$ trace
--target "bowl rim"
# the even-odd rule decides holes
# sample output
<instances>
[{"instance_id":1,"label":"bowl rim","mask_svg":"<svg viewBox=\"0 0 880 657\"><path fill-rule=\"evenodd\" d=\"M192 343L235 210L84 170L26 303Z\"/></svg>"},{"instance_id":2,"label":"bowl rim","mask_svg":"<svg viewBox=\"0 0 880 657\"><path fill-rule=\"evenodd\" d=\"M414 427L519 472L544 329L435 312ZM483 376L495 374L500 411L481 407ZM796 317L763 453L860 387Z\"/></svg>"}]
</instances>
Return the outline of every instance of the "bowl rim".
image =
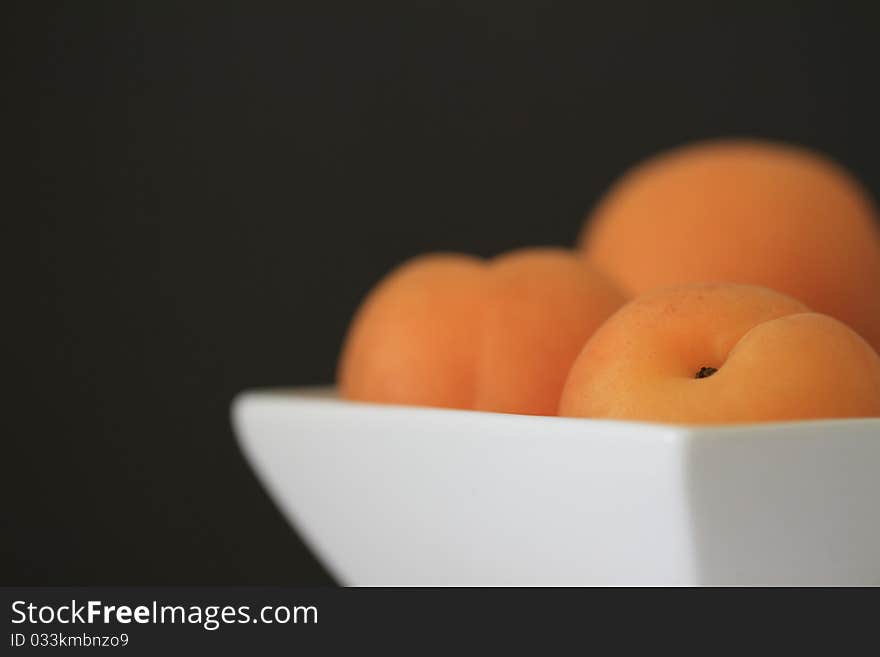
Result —
<instances>
[{"instance_id":1,"label":"bowl rim","mask_svg":"<svg viewBox=\"0 0 880 657\"><path fill-rule=\"evenodd\" d=\"M340 398L334 384L320 384L316 385L259 387L244 390L235 395L231 405L234 412L242 406L254 402L283 403L310 403L392 413L412 413L416 412L442 416L501 418L509 421L540 422L544 425L572 426L576 424L617 431L634 429L647 430L667 434L671 431L678 433L740 433L744 430L759 430L812 428L827 429L876 428L880 440L880 417L825 418L788 420L768 422L750 422L715 424L697 424L626 420L606 418L589 418L535 415L428 406L368 402Z\"/></svg>"}]
</instances>

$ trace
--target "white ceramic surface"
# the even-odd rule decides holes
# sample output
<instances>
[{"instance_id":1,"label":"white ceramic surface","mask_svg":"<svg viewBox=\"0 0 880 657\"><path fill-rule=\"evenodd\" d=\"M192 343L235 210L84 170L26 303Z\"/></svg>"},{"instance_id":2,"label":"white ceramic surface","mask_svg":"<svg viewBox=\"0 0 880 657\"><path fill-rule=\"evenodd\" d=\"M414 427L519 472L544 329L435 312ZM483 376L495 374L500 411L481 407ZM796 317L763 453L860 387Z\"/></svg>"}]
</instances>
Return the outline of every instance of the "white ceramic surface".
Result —
<instances>
[{"instance_id":1,"label":"white ceramic surface","mask_svg":"<svg viewBox=\"0 0 880 657\"><path fill-rule=\"evenodd\" d=\"M819 421L705 428L363 404L336 400L331 389L246 391L233 403L233 422L244 454L282 512L341 583L352 585L671 585L711 584L880 585L880 419Z\"/></svg>"}]
</instances>

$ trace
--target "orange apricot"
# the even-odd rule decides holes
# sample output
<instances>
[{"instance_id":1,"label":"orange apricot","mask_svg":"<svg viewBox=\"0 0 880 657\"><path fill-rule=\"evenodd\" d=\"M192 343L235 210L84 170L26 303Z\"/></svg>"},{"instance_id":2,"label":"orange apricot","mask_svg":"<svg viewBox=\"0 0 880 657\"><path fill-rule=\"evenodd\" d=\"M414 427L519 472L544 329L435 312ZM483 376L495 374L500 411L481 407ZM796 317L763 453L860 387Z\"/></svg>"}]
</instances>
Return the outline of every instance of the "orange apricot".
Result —
<instances>
[{"instance_id":1,"label":"orange apricot","mask_svg":"<svg viewBox=\"0 0 880 657\"><path fill-rule=\"evenodd\" d=\"M414 258L391 272L370 293L359 309L349 329L338 366L337 378L340 394L346 399L417 405L470 408L474 398L475 371L479 347L478 336L484 293L484 263L478 258L455 254L432 254Z\"/></svg>"},{"instance_id":2,"label":"orange apricot","mask_svg":"<svg viewBox=\"0 0 880 657\"><path fill-rule=\"evenodd\" d=\"M370 293L354 318L341 355L337 377L343 398L364 401L435 406L529 414L555 414L566 373L588 336L626 300L608 280L574 252L561 249L537 248L513 252L487 262L466 256L438 255L419 257L395 270Z\"/></svg>"},{"instance_id":3,"label":"orange apricot","mask_svg":"<svg viewBox=\"0 0 880 657\"><path fill-rule=\"evenodd\" d=\"M552 248L532 248L515 251L492 260L488 265L487 289L483 311L474 408L480 410L540 415L554 415L567 373L584 343L602 322L624 303L624 297L610 281L571 251Z\"/></svg>"},{"instance_id":4,"label":"orange apricot","mask_svg":"<svg viewBox=\"0 0 880 657\"><path fill-rule=\"evenodd\" d=\"M587 256L633 296L656 288L693 282L729 282L762 285L793 296L818 312L832 315L849 325L880 350L880 229L878 213L866 191L850 173L827 157L800 147L764 141L728 139L697 143L661 154L627 172L598 204L581 234L580 243Z\"/></svg>"},{"instance_id":5,"label":"orange apricot","mask_svg":"<svg viewBox=\"0 0 880 657\"><path fill-rule=\"evenodd\" d=\"M608 418L694 424L737 423L819 418L880 416L880 357L864 339L843 323L827 315L815 313L795 299L763 287L731 284L695 284L660 290L638 297L619 310L589 339L571 369L560 399L559 414L566 416Z\"/></svg>"}]
</instances>

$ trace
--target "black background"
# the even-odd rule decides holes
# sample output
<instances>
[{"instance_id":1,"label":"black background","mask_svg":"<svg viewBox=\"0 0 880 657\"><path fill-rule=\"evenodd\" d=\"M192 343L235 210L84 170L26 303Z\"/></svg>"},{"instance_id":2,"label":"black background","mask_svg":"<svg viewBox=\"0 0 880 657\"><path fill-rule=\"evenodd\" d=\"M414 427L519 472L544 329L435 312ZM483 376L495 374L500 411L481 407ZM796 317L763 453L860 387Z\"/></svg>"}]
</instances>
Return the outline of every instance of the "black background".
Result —
<instances>
[{"instance_id":1,"label":"black background","mask_svg":"<svg viewBox=\"0 0 880 657\"><path fill-rule=\"evenodd\" d=\"M619 172L648 154L687 140L723 135L755 135L790 140L820 148L850 166L876 194L880 187L877 21L850 8L824 14L806 5L674 12L663 4L470 2L462 3L383 5L122 2L7 5L5 103L21 112L7 122L13 175L6 184L7 299L5 436L3 584L322 584L331 580L276 512L240 457L229 427L228 406L235 393L247 387L330 382L347 321L364 292L392 265L418 252L445 249L488 255L527 244L571 244L584 214Z\"/></svg>"}]
</instances>

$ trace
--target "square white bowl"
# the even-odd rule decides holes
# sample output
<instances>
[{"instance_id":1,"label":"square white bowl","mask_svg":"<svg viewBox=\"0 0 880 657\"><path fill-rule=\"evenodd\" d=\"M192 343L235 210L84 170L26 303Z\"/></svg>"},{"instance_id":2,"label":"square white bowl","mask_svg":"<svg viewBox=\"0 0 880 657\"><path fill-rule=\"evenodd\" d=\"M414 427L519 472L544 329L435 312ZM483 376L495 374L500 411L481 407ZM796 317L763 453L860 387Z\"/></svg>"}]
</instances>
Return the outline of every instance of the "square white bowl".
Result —
<instances>
[{"instance_id":1,"label":"square white bowl","mask_svg":"<svg viewBox=\"0 0 880 657\"><path fill-rule=\"evenodd\" d=\"M233 422L243 453L282 512L341 584L357 585L880 585L880 418L703 427L519 415L358 403L337 399L332 388L243 392L233 403Z\"/></svg>"}]
</instances>

